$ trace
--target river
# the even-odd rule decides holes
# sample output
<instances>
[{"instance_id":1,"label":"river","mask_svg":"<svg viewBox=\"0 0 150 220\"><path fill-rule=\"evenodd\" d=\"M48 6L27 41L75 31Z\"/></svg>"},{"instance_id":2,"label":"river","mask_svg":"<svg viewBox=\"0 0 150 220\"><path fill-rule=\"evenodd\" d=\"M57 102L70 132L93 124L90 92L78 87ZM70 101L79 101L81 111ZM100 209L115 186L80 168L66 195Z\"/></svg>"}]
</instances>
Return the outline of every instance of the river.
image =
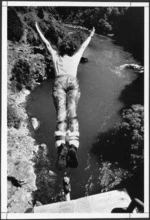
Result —
<instances>
[{"instance_id":1,"label":"river","mask_svg":"<svg viewBox=\"0 0 150 220\"><path fill-rule=\"evenodd\" d=\"M95 35L83 55L88 58L88 63L79 63L78 73L78 77L80 84L81 92L81 96L78 107L78 114L80 125L80 145L78 152L79 165L77 169L70 169L71 177L71 185L72 189L71 194L71 199L74 199L93 194L100 193L102 188L99 174L101 166L97 158L91 151L92 145L96 142L98 135L102 132L106 132L114 128L116 124L121 121L120 111L124 106L124 104L119 97L126 86L131 84L138 76L132 70L126 69L122 70L116 69L121 65L127 63L136 63L132 56L127 52L124 51L122 47L115 45L110 38ZM57 152L54 145L55 118L56 114L51 95L52 80L45 81L33 90L30 95L27 105L27 112L29 115L38 119L40 123L39 129L32 134L38 144L46 143L48 151L48 157L50 161L50 165L49 169L55 173L55 183L53 186L52 194L51 196L56 198L56 195L59 195L61 190L63 172L56 169L55 164L57 156ZM107 169L102 170L106 177L110 167L108 162ZM59 201L58 197L53 201ZM105 183L105 178L103 175L103 179Z\"/></svg>"}]
</instances>

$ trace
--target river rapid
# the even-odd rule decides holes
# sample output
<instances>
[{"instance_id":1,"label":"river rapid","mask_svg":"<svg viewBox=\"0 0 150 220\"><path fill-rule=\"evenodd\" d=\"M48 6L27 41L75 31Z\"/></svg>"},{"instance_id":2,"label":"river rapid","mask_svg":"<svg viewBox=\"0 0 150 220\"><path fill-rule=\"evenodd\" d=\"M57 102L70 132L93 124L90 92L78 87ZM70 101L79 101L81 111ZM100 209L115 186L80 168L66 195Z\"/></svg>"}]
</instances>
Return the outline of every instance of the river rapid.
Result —
<instances>
[{"instance_id":1,"label":"river rapid","mask_svg":"<svg viewBox=\"0 0 150 220\"><path fill-rule=\"evenodd\" d=\"M104 184L100 176L100 169L103 170L103 177L104 183L110 169L109 163L107 163L107 169L103 169L95 154L94 155L91 151L93 145L97 140L100 133L104 133L114 128L121 120L120 111L125 105L119 97L126 86L131 84L137 77L133 70L127 69L119 70L119 66L127 63L136 63L132 56L127 52L124 51L122 47L115 45L110 38L95 35L90 43L83 56L88 58L88 62L79 64L78 72L77 76L79 80L81 92L81 97L78 106L78 114L80 126L80 146L78 150L78 155L79 165L77 169L70 169L71 181L71 199L76 199L84 196L102 192L102 184ZM27 112L29 116L37 118L40 123L39 128L32 133L38 145L39 144L46 144L48 150L48 154L47 156L50 161L50 165L49 169L55 173L55 183L53 186L53 195L50 196L55 197L60 194L62 187L62 177L64 173L63 171L58 171L55 166L55 162L57 158L57 152L54 146L54 140L55 122L56 114L51 95L52 84L52 80L44 81L44 82L33 90L30 95L27 105ZM59 201L59 199L55 199L54 201Z\"/></svg>"}]
</instances>

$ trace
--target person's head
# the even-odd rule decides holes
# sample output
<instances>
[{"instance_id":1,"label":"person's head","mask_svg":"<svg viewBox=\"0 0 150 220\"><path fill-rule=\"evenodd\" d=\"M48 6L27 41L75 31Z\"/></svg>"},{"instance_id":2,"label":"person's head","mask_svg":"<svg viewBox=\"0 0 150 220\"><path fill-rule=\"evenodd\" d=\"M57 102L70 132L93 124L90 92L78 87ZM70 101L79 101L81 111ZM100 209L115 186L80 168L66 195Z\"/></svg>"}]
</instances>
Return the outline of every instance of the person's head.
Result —
<instances>
[{"instance_id":1,"label":"person's head","mask_svg":"<svg viewBox=\"0 0 150 220\"><path fill-rule=\"evenodd\" d=\"M79 48L85 39L85 35L79 31L75 31L73 32L69 32L67 35L66 34L58 45L58 51L61 56L62 56L66 55L71 56L75 53L76 53Z\"/></svg>"},{"instance_id":2,"label":"person's head","mask_svg":"<svg viewBox=\"0 0 150 220\"><path fill-rule=\"evenodd\" d=\"M66 37L59 43L58 48L58 52L60 56L62 56L66 55L71 56L77 51L79 47L79 43L73 39L71 38L73 37L68 36Z\"/></svg>"}]
</instances>

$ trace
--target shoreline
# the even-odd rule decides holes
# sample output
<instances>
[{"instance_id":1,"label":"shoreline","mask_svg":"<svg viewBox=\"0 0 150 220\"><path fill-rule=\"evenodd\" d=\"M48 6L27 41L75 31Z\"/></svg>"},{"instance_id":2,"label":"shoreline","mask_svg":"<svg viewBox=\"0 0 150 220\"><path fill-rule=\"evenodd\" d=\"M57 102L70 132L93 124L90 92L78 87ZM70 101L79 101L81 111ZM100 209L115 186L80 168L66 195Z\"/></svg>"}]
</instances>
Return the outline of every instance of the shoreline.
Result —
<instances>
[{"instance_id":1,"label":"shoreline","mask_svg":"<svg viewBox=\"0 0 150 220\"><path fill-rule=\"evenodd\" d=\"M8 183L8 212L20 213L25 212L29 209L33 208L32 199L32 193L37 189L36 184L36 175L34 171L34 164L33 159L38 152L39 146L35 142L31 135L30 129L31 125L30 125L28 116L25 109L26 104L30 91L25 89L22 91L14 95L15 97L14 106L17 112L22 119L20 123L19 129L12 127L8 128L8 146L7 150L8 164L8 174L7 178L9 178ZM18 197L14 202L13 198ZM17 184L14 183L14 178ZM17 209L19 205L19 210Z\"/></svg>"}]
</instances>

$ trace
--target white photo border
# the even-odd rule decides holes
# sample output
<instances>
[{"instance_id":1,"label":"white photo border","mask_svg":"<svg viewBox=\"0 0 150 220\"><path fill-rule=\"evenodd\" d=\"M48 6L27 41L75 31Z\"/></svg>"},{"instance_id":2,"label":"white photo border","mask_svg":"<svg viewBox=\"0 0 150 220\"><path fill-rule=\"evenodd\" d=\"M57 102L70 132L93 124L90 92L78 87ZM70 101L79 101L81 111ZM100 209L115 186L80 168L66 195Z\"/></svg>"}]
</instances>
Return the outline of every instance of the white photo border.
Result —
<instances>
[{"instance_id":1,"label":"white photo border","mask_svg":"<svg viewBox=\"0 0 150 220\"><path fill-rule=\"evenodd\" d=\"M65 2L61 2L23 1L3 1L2 4L2 109L1 144L1 215L2 219L59 219L63 218L67 219L78 218L117 218L149 218L149 3L147 2ZM145 71L144 86L144 94L145 92L144 101L144 106L145 116L144 120L145 124L144 149L144 213L130 214L117 214L113 213L109 214L91 213L67 213L55 214L31 213L7 213L7 27L7 6L77 6L81 7L83 6L100 7L98 6L105 7L144 7L144 67Z\"/></svg>"}]
</instances>

